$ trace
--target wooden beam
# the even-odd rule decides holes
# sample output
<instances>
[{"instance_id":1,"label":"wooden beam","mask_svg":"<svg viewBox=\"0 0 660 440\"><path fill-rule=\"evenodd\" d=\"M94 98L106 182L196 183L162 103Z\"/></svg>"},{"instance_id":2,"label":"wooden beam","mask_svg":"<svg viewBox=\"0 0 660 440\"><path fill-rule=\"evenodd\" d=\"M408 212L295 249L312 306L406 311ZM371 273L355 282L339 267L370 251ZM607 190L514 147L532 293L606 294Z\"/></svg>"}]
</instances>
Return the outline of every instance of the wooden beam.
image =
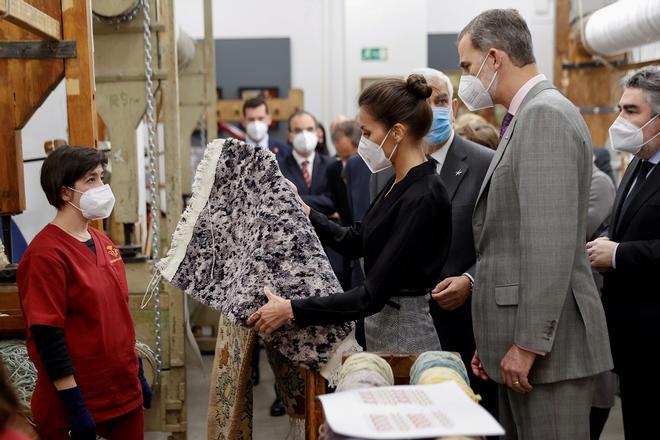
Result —
<instances>
[{"instance_id":1,"label":"wooden beam","mask_svg":"<svg viewBox=\"0 0 660 440\"><path fill-rule=\"evenodd\" d=\"M213 9L212 0L204 0L204 68L206 76L205 82L206 88L206 95L208 102L206 112L207 143L216 138L217 138L217 125L218 120L217 111L216 72L215 43L213 31Z\"/></svg>"},{"instance_id":2,"label":"wooden beam","mask_svg":"<svg viewBox=\"0 0 660 440\"><path fill-rule=\"evenodd\" d=\"M59 21L35 7L22 0L0 0L0 17L4 17L4 19L25 29L47 38L58 40L61 38L61 29Z\"/></svg>"},{"instance_id":3,"label":"wooden beam","mask_svg":"<svg viewBox=\"0 0 660 440\"><path fill-rule=\"evenodd\" d=\"M98 124L95 99L94 67L92 49L91 4L91 0L68 0L62 2L62 8L63 38L69 40L76 40L78 57L65 60L65 71L69 132L69 144L92 147L96 147L98 138Z\"/></svg>"},{"instance_id":4,"label":"wooden beam","mask_svg":"<svg viewBox=\"0 0 660 440\"><path fill-rule=\"evenodd\" d=\"M287 98L267 98L266 102L273 120L276 121L285 121L295 112L303 109L304 97L302 89L291 89ZM242 117L242 112L243 100L237 99L217 100L218 119L224 121L239 121Z\"/></svg>"},{"instance_id":5,"label":"wooden beam","mask_svg":"<svg viewBox=\"0 0 660 440\"><path fill-rule=\"evenodd\" d=\"M0 215L14 215L25 211L25 196L23 180L23 159L20 134L20 130L60 81L63 75L64 63L62 59L0 59ZM7 20L0 19L0 41L33 41L41 38L26 29ZM50 0L30 0L34 7L59 20L61 9L58 2ZM0 0L3 8L6 4L4 0Z\"/></svg>"},{"instance_id":6,"label":"wooden beam","mask_svg":"<svg viewBox=\"0 0 660 440\"><path fill-rule=\"evenodd\" d=\"M562 64L568 59L569 45L570 10L571 8L570 0L556 0L555 23L555 49L554 72L554 84L565 94L568 86L567 79L564 75Z\"/></svg>"},{"instance_id":7,"label":"wooden beam","mask_svg":"<svg viewBox=\"0 0 660 440\"><path fill-rule=\"evenodd\" d=\"M33 59L56 58L76 58L76 41L57 41L0 41L0 59Z\"/></svg>"}]
</instances>

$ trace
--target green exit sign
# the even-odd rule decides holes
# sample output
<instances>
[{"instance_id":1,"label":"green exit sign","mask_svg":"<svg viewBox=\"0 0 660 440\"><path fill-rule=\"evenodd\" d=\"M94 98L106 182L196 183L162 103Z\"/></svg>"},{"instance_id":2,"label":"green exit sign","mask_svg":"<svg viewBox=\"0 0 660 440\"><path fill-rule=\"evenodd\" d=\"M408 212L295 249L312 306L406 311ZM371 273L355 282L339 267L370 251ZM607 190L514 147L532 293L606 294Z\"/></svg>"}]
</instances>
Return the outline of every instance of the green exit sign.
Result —
<instances>
[{"instance_id":1,"label":"green exit sign","mask_svg":"<svg viewBox=\"0 0 660 440\"><path fill-rule=\"evenodd\" d=\"M361 48L361 57L362 61L386 61L388 57L388 53L387 48L383 47L373 47L369 48Z\"/></svg>"}]
</instances>

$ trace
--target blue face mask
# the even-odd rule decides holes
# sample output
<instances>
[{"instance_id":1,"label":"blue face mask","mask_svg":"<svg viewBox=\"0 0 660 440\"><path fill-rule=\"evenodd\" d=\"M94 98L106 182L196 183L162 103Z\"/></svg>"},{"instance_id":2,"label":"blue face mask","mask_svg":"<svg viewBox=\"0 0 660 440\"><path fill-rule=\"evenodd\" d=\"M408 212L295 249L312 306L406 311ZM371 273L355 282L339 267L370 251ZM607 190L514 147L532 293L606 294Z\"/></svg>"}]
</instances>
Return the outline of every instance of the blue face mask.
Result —
<instances>
[{"instance_id":1,"label":"blue face mask","mask_svg":"<svg viewBox=\"0 0 660 440\"><path fill-rule=\"evenodd\" d=\"M451 109L447 107L436 107L432 109L433 113L433 118L432 127L424 139L428 144L435 145L445 143L449 138L451 133L452 127Z\"/></svg>"}]
</instances>

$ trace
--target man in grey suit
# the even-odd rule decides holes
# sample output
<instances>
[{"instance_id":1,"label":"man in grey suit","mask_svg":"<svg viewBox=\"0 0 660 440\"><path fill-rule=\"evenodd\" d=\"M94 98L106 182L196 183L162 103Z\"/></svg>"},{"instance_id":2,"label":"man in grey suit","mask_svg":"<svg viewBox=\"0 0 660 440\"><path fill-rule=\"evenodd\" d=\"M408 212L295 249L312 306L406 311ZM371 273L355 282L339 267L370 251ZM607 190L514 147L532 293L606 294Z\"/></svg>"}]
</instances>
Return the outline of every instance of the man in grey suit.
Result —
<instances>
[{"instance_id":1,"label":"man in grey suit","mask_svg":"<svg viewBox=\"0 0 660 440\"><path fill-rule=\"evenodd\" d=\"M472 305L473 321L477 350L472 361L473 373L483 378L490 377L499 383L499 416L509 439L588 439L593 376L613 368L604 313L591 272L584 245L592 170L592 154L589 132L577 109L548 82L535 65L530 30L516 10L488 10L473 19L459 34L458 49L462 71L459 96L472 111L498 103L508 108L498 148L486 174L473 214L473 229L477 258Z\"/></svg>"}]
</instances>

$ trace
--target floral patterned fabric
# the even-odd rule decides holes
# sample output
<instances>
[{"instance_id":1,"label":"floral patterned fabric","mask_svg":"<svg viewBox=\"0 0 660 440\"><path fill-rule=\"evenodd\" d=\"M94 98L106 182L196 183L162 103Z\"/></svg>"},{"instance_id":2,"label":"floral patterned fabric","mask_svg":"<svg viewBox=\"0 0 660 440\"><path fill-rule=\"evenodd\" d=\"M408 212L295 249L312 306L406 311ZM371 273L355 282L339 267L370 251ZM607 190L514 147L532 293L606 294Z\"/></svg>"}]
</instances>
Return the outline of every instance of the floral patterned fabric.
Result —
<instances>
[{"instance_id":1,"label":"floral patterned fabric","mask_svg":"<svg viewBox=\"0 0 660 440\"><path fill-rule=\"evenodd\" d=\"M177 227L168 256L160 261L159 268L164 278L199 301L221 312L230 322L244 325L248 317L266 302L263 286L269 286L282 297L291 299L327 295L343 291L332 270L319 240L279 168L274 155L267 149L230 139L215 141L208 146L204 159L197 170L192 199ZM334 356L338 371L337 351L360 351L352 336L353 322L343 324L301 328L291 323L270 335L262 335L265 342L295 365L321 371Z\"/></svg>"}]
</instances>

